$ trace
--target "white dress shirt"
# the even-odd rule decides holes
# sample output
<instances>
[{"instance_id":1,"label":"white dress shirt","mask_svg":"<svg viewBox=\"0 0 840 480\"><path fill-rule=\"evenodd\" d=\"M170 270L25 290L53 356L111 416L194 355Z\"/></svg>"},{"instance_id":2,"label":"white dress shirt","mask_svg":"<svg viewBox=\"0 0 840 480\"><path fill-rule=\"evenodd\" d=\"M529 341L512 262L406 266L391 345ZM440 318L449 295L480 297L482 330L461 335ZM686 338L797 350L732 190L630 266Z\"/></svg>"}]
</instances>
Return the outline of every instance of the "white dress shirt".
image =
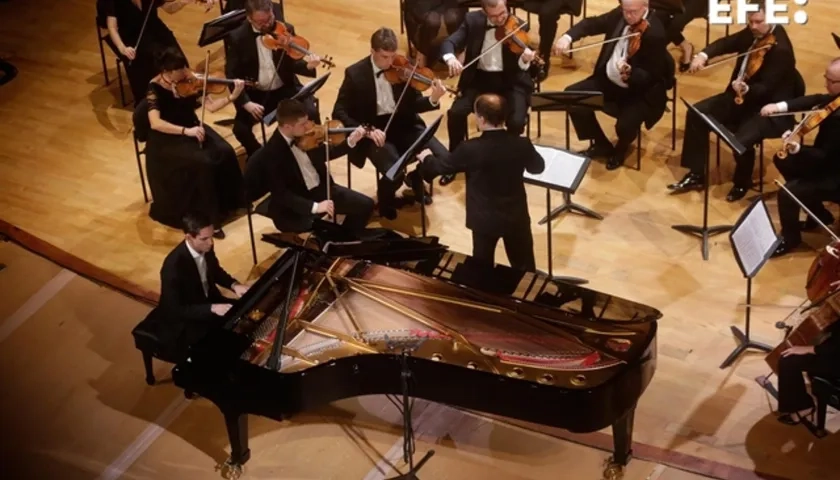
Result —
<instances>
[{"instance_id":1,"label":"white dress shirt","mask_svg":"<svg viewBox=\"0 0 840 480\"><path fill-rule=\"evenodd\" d=\"M386 79L384 74L380 75L381 69L377 67L371 55L371 63L373 71L376 89L377 115L390 115L396 110L396 104L392 86Z\"/></svg>"},{"instance_id":2,"label":"white dress shirt","mask_svg":"<svg viewBox=\"0 0 840 480\"><path fill-rule=\"evenodd\" d=\"M264 91L272 91L280 88L283 84L274 64L273 55L273 51L268 48L264 45L260 36L257 36L255 39L259 64L257 88ZM260 32L252 27L255 34Z\"/></svg>"},{"instance_id":3,"label":"white dress shirt","mask_svg":"<svg viewBox=\"0 0 840 480\"><path fill-rule=\"evenodd\" d=\"M278 131L289 145L295 159L298 165L307 188L310 191L320 185L320 178L308 154L292 143L293 139L280 132L278 128ZM315 214L317 209L318 203L314 202L310 213Z\"/></svg>"},{"instance_id":4,"label":"white dress shirt","mask_svg":"<svg viewBox=\"0 0 840 480\"><path fill-rule=\"evenodd\" d=\"M495 36L495 26L487 22L485 27L493 27L486 30L481 50L481 52L490 51L482 56L477 62L477 68L484 71L491 72L501 72L504 66L503 61L503 52L504 44L499 42L496 46L492 46L497 43ZM530 62L523 62L521 55L518 62L519 67L523 70L527 70L530 66ZM448 53L443 56L443 61L448 62L450 58L455 58L454 54Z\"/></svg>"},{"instance_id":5,"label":"white dress shirt","mask_svg":"<svg viewBox=\"0 0 840 480\"><path fill-rule=\"evenodd\" d=\"M196 264L201 280L205 296L206 298L209 293L209 285L207 277L207 269L205 255L194 250L189 243L185 241L187 247Z\"/></svg>"}]
</instances>

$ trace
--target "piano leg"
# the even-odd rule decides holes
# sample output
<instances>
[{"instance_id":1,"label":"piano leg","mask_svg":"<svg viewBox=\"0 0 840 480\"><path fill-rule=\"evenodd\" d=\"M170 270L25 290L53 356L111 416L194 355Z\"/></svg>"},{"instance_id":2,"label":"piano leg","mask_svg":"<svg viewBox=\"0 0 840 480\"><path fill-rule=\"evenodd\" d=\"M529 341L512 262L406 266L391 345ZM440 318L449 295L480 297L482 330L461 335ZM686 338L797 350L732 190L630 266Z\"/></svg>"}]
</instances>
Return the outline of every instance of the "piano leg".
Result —
<instances>
[{"instance_id":1,"label":"piano leg","mask_svg":"<svg viewBox=\"0 0 840 480\"><path fill-rule=\"evenodd\" d=\"M248 446L248 421L247 414L239 412L223 411L226 426L231 447L231 456L224 464L219 467L222 471L223 477L234 480L239 478L243 471L243 466L250 458L250 450Z\"/></svg>"},{"instance_id":2,"label":"piano leg","mask_svg":"<svg viewBox=\"0 0 840 480\"><path fill-rule=\"evenodd\" d=\"M622 478L624 468L629 461L632 454L632 439L635 409L634 405L625 415L617 420L612 426L613 434L614 452L612 457L608 462L603 474L604 480L616 480Z\"/></svg>"}]
</instances>

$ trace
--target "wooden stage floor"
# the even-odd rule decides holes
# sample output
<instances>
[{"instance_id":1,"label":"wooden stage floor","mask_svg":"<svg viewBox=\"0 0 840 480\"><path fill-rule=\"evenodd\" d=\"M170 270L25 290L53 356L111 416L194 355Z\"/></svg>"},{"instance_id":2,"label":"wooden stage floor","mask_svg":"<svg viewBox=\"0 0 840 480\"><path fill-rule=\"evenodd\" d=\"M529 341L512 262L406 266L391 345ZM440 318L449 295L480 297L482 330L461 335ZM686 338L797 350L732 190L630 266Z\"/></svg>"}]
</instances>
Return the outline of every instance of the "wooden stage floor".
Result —
<instances>
[{"instance_id":1,"label":"wooden stage floor","mask_svg":"<svg viewBox=\"0 0 840 480\"><path fill-rule=\"evenodd\" d=\"M816 442L803 428L785 427L774 422L773 405L752 379L768 371L761 355L747 354L726 371L717 367L735 345L729 328L743 323L745 286L725 234L712 239L710 260L702 261L698 239L675 232L670 225L702 222L702 195L668 196L665 186L684 175L678 161L685 107L680 102L677 113L677 151L670 150L670 114L642 137L642 168L607 171L602 163L594 162L574 200L606 216L602 222L569 214L552 223L554 273L587 278L593 288L655 306L665 314L660 326L658 371L637 412L635 440L658 451L662 462L677 462L721 478L829 478L838 469L837 434ZM45 17L46 0L0 3L0 56L20 68L19 76L0 90L0 218L149 292L159 290L158 270L164 255L182 238L180 233L151 222L141 192L132 145L130 109L121 108L116 84L104 87L94 24L93 0L62 2L60 15ZM31 462L48 453L70 463L97 460L81 477L110 464L178 395L170 387L147 388L142 383L139 356L131 351L129 331L143 314L102 303L108 319L66 329L72 341L52 330L42 337L31 322L27 338L3 344L4 371L12 380L34 382L32 396L43 395L51 414L79 403L127 413L101 425L123 441L98 445L101 428L75 431L63 451L57 439L42 446ZM357 2L286 0L287 17L318 53L332 55L338 66L319 96L325 113L330 111L345 67L368 53L368 35L382 24L399 30L397 1L385 0ZM227 447L212 409L191 407L180 414L164 436L172 443L157 444L133 468L137 478L208 475ZM804 299L804 280L814 252L805 251L769 262L754 281L753 298L753 336L774 345L782 336L773 324ZM325 454L332 445L318 443L325 430L339 431L326 414L314 425L297 424L288 436L260 436L257 441L264 454L252 478L272 477L280 466L298 469L290 477L321 478L329 467L338 472L354 453L326 462L291 460ZM840 10L836 1L808 4L809 24L789 27L809 93L822 92L824 65L838 54L830 34ZM427 209L429 231L457 251L471 252L470 236L464 225L464 184L462 179L447 187L435 187L434 204ZM215 246L223 264L241 279L254 276L247 222L243 217L226 227L227 238ZM726 203L732 169L731 155L725 151L711 191L710 224L733 224L748 202ZM215 14L203 14L200 7L188 6L176 15L161 14L195 64L205 55L196 44L201 25ZM720 91L728 80L729 66L679 77L679 93L692 103ZM597 54L592 48L563 63L558 59L542 91L560 90L590 73ZM536 224L546 210L544 190L528 187L539 269L547 269L545 228ZM540 143L563 146L565 134L562 116L546 114ZM374 195L373 169L353 170L353 187ZM388 226L419 234L419 209L413 209ZM699 48L704 44L705 21L693 21L685 33ZM483 442L472 450L478 456L510 456L494 442ZM203 446L183 440L184 431L215 429ZM771 157L779 142L766 142L766 188L774 191ZM569 468L566 462L543 447L538 464ZM222 70L224 60L220 45L211 45L212 70ZM615 1L590 0L589 15L606 11ZM515 468L511 478L546 478L539 472ZM334 161L336 181L346 184L345 160ZM268 261L277 252L258 241L259 261ZM809 234L805 241L817 248L826 242L824 234ZM274 230L269 221L255 217L257 234ZM232 117L232 108L207 117L212 121ZM118 370L111 367L113 354L128 359ZM79 387L93 383L107 391L107 396ZM31 423L33 433L47 434L47 424ZM95 374L75 374L75 360ZM63 395L49 392L48 383L63 385ZM62 322L63 308L44 321ZM4 317L18 308L3 301ZM236 145L228 127L216 129ZM111 77L116 78L112 54L107 55ZM10 250L8 264L25 256ZM723 36L723 27L712 27L712 38ZM387 448L394 435L375 440ZM4 399L4 418L15 406ZM829 428L837 431L838 419L831 416ZM57 347L63 357L48 363ZM767 201L775 219L775 199ZM743 469L762 473L744 477ZM445 142L445 127L438 136Z\"/></svg>"}]
</instances>

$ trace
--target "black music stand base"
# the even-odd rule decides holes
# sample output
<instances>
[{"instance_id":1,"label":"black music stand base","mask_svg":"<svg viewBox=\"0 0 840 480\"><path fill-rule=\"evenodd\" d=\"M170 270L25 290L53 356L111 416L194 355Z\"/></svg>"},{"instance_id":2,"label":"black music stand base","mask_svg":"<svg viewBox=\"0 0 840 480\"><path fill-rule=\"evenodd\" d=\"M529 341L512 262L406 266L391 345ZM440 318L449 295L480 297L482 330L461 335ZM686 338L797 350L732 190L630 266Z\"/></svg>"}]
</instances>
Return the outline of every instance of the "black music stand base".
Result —
<instances>
[{"instance_id":1,"label":"black music stand base","mask_svg":"<svg viewBox=\"0 0 840 480\"><path fill-rule=\"evenodd\" d=\"M707 226L679 225L673 225L672 228L683 233L692 234L696 235L702 239L702 253L704 261L709 259L709 238L716 235L732 230L733 226L729 225L722 225L709 227Z\"/></svg>"},{"instance_id":2,"label":"black music stand base","mask_svg":"<svg viewBox=\"0 0 840 480\"><path fill-rule=\"evenodd\" d=\"M729 367L735 360L738 357L748 349L752 349L762 351L767 353L771 352L773 348L769 345L751 340L746 334L737 327L732 326L731 331L740 344L733 350L720 366L721 369Z\"/></svg>"},{"instance_id":3,"label":"black music stand base","mask_svg":"<svg viewBox=\"0 0 840 480\"><path fill-rule=\"evenodd\" d=\"M401 367L402 399L403 429L403 459L407 463L409 468L407 472L398 476L386 480L419 480L417 473L422 467L434 454L434 450L429 450L420 460L416 465L413 460L414 446L414 432L412 422L411 403L409 400L409 380L412 375L408 362L409 350L404 348L400 357Z\"/></svg>"},{"instance_id":4,"label":"black music stand base","mask_svg":"<svg viewBox=\"0 0 840 480\"><path fill-rule=\"evenodd\" d=\"M603 216L588 208L575 203L571 199L571 194L567 192L563 192L563 204L555 208L546 216L541 219L538 223L540 225L547 223L549 219L553 219L565 212L576 213L599 220L603 220Z\"/></svg>"}]
</instances>

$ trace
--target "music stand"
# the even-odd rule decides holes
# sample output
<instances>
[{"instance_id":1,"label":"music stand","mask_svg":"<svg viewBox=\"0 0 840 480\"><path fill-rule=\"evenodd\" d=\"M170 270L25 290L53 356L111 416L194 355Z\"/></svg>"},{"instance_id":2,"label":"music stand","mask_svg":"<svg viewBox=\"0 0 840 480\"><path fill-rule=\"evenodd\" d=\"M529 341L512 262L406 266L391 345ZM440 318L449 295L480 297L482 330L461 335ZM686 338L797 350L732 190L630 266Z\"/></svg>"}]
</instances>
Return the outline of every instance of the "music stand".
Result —
<instances>
[{"instance_id":1,"label":"music stand","mask_svg":"<svg viewBox=\"0 0 840 480\"><path fill-rule=\"evenodd\" d=\"M444 116L440 114L437 119L427 126L425 130L391 167L385 174L388 179L393 182L398 175L406 169L408 160L416 155L418 151L425 147L435 134ZM425 202L422 196L418 199L421 209L421 222L422 236L426 237L425 206ZM421 189L426 190L422 185L423 180L421 176L420 180L421 184Z\"/></svg>"},{"instance_id":2,"label":"music stand","mask_svg":"<svg viewBox=\"0 0 840 480\"><path fill-rule=\"evenodd\" d=\"M198 42L198 47L203 47L219 41L223 39L242 24L246 17L245 9L239 9L227 13L205 23L202 28Z\"/></svg>"},{"instance_id":3,"label":"music stand","mask_svg":"<svg viewBox=\"0 0 840 480\"><path fill-rule=\"evenodd\" d=\"M326 74L311 81L302 87L296 94L290 98L294 100L304 100L311 96L313 96L326 82L329 79L331 72L327 72ZM276 109L274 109L262 118L264 126L269 126L276 121Z\"/></svg>"},{"instance_id":4,"label":"music stand","mask_svg":"<svg viewBox=\"0 0 840 480\"><path fill-rule=\"evenodd\" d=\"M708 215L710 168L709 156L707 153L706 160L706 169L704 183L704 197L703 226L685 225L672 225L672 228L683 233L698 235L702 240L701 248L703 259L708 261L709 255L709 247L708 243L711 236L730 231L733 227L729 225L708 226ZM716 134L739 155L743 154L747 150L735 137L729 130L714 119L702 113L695 107L688 103L683 97L679 97L689 110L689 114L693 111L706 125L710 130Z\"/></svg>"},{"instance_id":5,"label":"music stand","mask_svg":"<svg viewBox=\"0 0 840 480\"><path fill-rule=\"evenodd\" d=\"M541 116L542 112L566 112L565 119L565 148L570 150L570 118L567 112L571 109L587 108L597 111L603 111L604 107L604 98L602 92L594 91L551 91L547 92L537 92L532 94L531 101L531 110L537 112L538 122L538 136L540 135L541 129Z\"/></svg>"},{"instance_id":6,"label":"music stand","mask_svg":"<svg viewBox=\"0 0 840 480\"><path fill-rule=\"evenodd\" d=\"M766 344L754 341L750 337L751 301L752 280L771 256L782 240L777 234L773 225L770 214L764 201L758 196L741 215L730 234L730 241L735 254L735 258L742 273L747 280L745 310L745 329L743 333L737 326L731 326L731 331L738 341L738 345L723 362L720 366L721 369L726 368L732 364L736 358L748 349L770 352L773 348Z\"/></svg>"}]
</instances>

